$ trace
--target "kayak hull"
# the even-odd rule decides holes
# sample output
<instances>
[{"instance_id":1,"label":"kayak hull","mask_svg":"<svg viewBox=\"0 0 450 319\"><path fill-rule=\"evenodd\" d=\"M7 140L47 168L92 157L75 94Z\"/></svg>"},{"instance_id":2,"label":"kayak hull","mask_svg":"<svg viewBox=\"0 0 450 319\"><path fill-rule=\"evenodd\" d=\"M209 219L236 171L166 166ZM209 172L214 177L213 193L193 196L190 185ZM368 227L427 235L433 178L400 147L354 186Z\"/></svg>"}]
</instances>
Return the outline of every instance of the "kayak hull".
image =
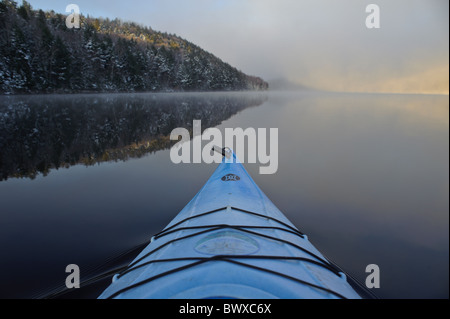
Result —
<instances>
[{"instance_id":1,"label":"kayak hull","mask_svg":"<svg viewBox=\"0 0 450 319\"><path fill-rule=\"evenodd\" d=\"M112 284L98 298L137 299L190 299L225 298L248 299L322 299L361 298L347 281L347 276L339 269L327 260L269 199L256 184L233 153L229 158L225 158L205 185L191 201L172 221L162 232L154 236L151 243L141 252L125 271L115 276Z\"/></svg>"}]
</instances>

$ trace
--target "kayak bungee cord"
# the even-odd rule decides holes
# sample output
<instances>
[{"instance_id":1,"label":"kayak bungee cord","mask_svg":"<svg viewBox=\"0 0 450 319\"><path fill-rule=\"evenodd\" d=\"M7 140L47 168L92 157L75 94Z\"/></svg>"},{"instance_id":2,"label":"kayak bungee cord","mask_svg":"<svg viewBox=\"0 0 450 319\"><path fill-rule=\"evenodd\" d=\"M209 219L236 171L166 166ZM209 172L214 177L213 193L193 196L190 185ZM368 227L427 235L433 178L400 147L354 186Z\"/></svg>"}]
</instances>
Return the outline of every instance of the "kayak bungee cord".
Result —
<instances>
[{"instance_id":1,"label":"kayak bungee cord","mask_svg":"<svg viewBox=\"0 0 450 319\"><path fill-rule=\"evenodd\" d=\"M272 240L284 243L296 248L306 253L328 265L332 268L336 267L330 263L322 258L307 250L306 249L286 240L255 232L247 230L238 226L228 225L212 225L210 229L191 234L171 240L154 249L138 259L129 265L130 270L119 274L119 278L133 269L133 267L144 259L148 257L159 250L175 242L201 235L207 233L226 228L236 229L243 232L262 237ZM269 229L274 229L271 227L265 227ZM338 270L339 273L343 271Z\"/></svg>"},{"instance_id":2,"label":"kayak bungee cord","mask_svg":"<svg viewBox=\"0 0 450 319\"><path fill-rule=\"evenodd\" d=\"M279 260L283 260L302 261L310 263L325 268L339 276L340 276L340 273L337 273L336 270L328 265L318 262L312 259L302 257L288 256L257 255L217 255L216 257L220 256L220 258L245 259L254 259ZM181 257L177 258L166 259L156 260L151 260L134 267L131 269L127 269L127 267L124 267L125 272L121 275L126 275L124 274L138 269L155 263L170 262L181 261L204 260L209 259L206 257ZM121 276L117 273L114 280L118 280Z\"/></svg>"},{"instance_id":3,"label":"kayak bungee cord","mask_svg":"<svg viewBox=\"0 0 450 319\"><path fill-rule=\"evenodd\" d=\"M302 258L274 256L226 256L216 255L218 256L206 257L199 257L177 258L165 260L155 260L148 263L182 261L197 260L199 261L177 268L173 269L146 279L142 281L121 289L104 299L112 299L125 292L166 276L197 266L210 261L223 261L231 263L276 275L323 291L334 295L342 299L347 299L346 297L336 292L329 289L282 273L248 264L239 262L233 259L245 258L248 259L260 259L258 258L271 259L295 260L311 262L314 261ZM319 265L323 266L325 265L321 264Z\"/></svg>"},{"instance_id":4,"label":"kayak bungee cord","mask_svg":"<svg viewBox=\"0 0 450 319\"><path fill-rule=\"evenodd\" d=\"M129 265L128 269L118 274L117 279L137 268L136 265L143 260L162 248L171 244L175 242L196 236L206 233L226 228L236 229L240 231L263 237L290 245L303 251L309 254L313 257L316 258L331 269L332 269L334 273L338 275L343 272L338 269L332 264L326 261L318 256L295 244L288 241L277 238L263 234L246 230L240 226L226 225L213 225L214 228L208 229L207 230L192 234L169 241L151 251ZM272 228L268 227L270 229Z\"/></svg>"},{"instance_id":5,"label":"kayak bungee cord","mask_svg":"<svg viewBox=\"0 0 450 319\"><path fill-rule=\"evenodd\" d=\"M211 261L225 261L277 275L324 291L335 295L343 299L347 298L334 291L276 271L238 262L232 259L256 259L279 260L290 260L301 261L311 263L326 269L338 276L342 278L343 272L333 264L309 251L291 242L263 234L247 230L244 228L259 229L266 229L279 230L291 233L304 239L305 235L301 232L277 219L272 217L240 209L236 210L264 218L270 217L269 219L277 222L289 228L289 229L279 227L265 226L252 226L230 225L223 224L175 228L189 220L225 210L227 207L189 217L158 233L152 237L152 243L158 239L173 233L181 231L207 228L206 230L195 233L169 241L156 248L133 262L125 269L117 274L114 279L116 280L125 275L140 268L156 263L180 261L196 261L196 262L171 270L147 279L143 281L122 289L109 296L109 300L120 294L134 288L149 282L192 267ZM224 255L220 255L207 258L195 257L187 257L157 260L153 260L140 264L139 263L157 251L175 242L214 231L227 228L234 229L284 243L290 245L307 253L320 261L301 257L268 255L270 256L253 255L249 256Z\"/></svg>"},{"instance_id":6,"label":"kayak bungee cord","mask_svg":"<svg viewBox=\"0 0 450 319\"><path fill-rule=\"evenodd\" d=\"M155 239L162 236L160 235L164 233L165 233L185 222L193 219L205 216L211 214L219 212L225 210L229 208L244 213L253 215L271 220L276 222L288 228L293 232L294 232L300 236L301 238L305 238L305 235L297 229L273 217L257 213L242 209L230 206L231 207L224 207L217 209L204 213L188 217L177 223L167 228L154 236Z\"/></svg>"},{"instance_id":7,"label":"kayak bungee cord","mask_svg":"<svg viewBox=\"0 0 450 319\"><path fill-rule=\"evenodd\" d=\"M204 229L215 227L232 228L230 227L237 228L260 229L266 229L279 230L304 238L297 233L287 229L281 227L271 226L261 226L241 225L237 225L219 224L215 224L215 225L193 226L185 227L181 227L165 232L160 235L152 237L154 241L155 240L171 234L175 232L183 230Z\"/></svg>"}]
</instances>

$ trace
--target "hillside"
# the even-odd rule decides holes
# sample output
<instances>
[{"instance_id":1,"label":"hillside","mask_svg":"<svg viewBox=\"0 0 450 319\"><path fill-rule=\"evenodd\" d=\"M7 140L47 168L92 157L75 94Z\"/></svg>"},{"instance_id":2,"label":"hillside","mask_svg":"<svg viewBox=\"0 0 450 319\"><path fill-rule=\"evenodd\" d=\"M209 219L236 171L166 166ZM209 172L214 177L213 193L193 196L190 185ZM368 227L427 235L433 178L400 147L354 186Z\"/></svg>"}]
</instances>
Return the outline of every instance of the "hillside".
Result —
<instances>
[{"instance_id":1,"label":"hillside","mask_svg":"<svg viewBox=\"0 0 450 319\"><path fill-rule=\"evenodd\" d=\"M244 90L267 90L268 84L260 78L247 75L193 44L175 35L155 31L150 28L129 22L123 22L119 20L99 19L81 16L81 29L68 29L65 23L66 15L34 9L25 0L21 6L10 0L1 0L0 5L0 94L44 93L101 92L176 91L221 91Z\"/></svg>"}]
</instances>

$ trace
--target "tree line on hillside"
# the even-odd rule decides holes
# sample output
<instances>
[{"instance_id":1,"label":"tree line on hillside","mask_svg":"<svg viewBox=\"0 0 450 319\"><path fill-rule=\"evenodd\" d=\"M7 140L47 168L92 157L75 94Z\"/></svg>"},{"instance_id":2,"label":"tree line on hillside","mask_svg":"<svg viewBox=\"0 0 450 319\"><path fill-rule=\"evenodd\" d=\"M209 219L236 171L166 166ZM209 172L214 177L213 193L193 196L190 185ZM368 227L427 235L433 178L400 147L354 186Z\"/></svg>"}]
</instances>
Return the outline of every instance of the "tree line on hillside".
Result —
<instances>
[{"instance_id":1,"label":"tree line on hillside","mask_svg":"<svg viewBox=\"0 0 450 319\"><path fill-rule=\"evenodd\" d=\"M155 31L148 27L115 19L102 19L80 16L80 28L67 28L65 15L49 11L35 10L24 0L21 6L11 0L0 0L0 93L7 94L34 93L111 92L166 91L205 91L264 90L268 89L268 84L260 78L247 75L193 44L175 35Z\"/></svg>"}]
</instances>

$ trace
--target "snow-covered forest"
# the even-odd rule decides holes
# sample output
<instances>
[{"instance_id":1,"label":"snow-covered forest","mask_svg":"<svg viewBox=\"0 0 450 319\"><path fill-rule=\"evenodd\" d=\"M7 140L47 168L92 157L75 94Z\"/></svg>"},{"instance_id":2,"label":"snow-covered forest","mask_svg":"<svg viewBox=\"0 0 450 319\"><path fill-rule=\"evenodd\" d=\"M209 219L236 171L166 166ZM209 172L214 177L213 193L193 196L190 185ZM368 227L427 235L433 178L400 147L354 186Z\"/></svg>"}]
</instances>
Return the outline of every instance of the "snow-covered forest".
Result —
<instances>
[{"instance_id":1,"label":"snow-covered forest","mask_svg":"<svg viewBox=\"0 0 450 319\"><path fill-rule=\"evenodd\" d=\"M123 22L119 20L99 19L81 16L80 29L70 29L66 27L66 16L58 13L35 10L25 1L20 5L11 0L0 0L0 94L46 93L101 92L176 91L267 90L268 84L260 78L247 75L193 44L175 35L155 31L150 28L129 22Z\"/></svg>"}]
</instances>

